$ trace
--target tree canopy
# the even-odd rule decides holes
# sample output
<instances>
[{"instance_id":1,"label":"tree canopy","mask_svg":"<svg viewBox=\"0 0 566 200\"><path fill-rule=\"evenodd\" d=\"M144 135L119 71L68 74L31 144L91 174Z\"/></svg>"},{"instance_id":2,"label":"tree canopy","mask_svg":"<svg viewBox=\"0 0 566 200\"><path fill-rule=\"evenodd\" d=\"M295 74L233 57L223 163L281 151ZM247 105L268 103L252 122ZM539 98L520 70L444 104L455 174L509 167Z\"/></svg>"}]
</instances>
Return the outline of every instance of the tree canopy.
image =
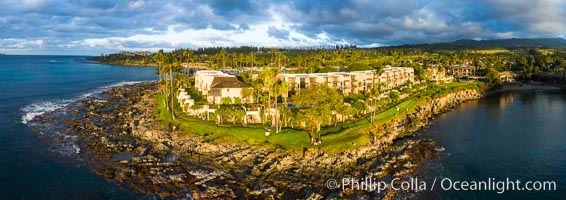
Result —
<instances>
[{"instance_id":1,"label":"tree canopy","mask_svg":"<svg viewBox=\"0 0 566 200\"><path fill-rule=\"evenodd\" d=\"M315 133L319 131L323 125L332 123L333 115L341 110L344 110L344 106L343 97L334 89L325 85L317 85L315 86L301 91L299 95L293 96L292 100L300 109L297 117L303 121L305 129L310 133L312 138L316 138Z\"/></svg>"}]
</instances>

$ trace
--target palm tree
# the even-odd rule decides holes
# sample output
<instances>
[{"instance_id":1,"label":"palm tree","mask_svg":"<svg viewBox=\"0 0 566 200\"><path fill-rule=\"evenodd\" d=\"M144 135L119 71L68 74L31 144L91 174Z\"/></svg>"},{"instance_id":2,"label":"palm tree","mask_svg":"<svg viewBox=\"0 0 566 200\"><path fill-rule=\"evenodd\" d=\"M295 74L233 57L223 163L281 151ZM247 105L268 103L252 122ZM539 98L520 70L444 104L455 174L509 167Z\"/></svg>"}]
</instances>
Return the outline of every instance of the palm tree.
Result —
<instances>
[{"instance_id":1,"label":"palm tree","mask_svg":"<svg viewBox=\"0 0 566 200\"><path fill-rule=\"evenodd\" d=\"M249 99L251 98L253 99L254 92L253 89L248 87L249 88L242 88L241 93L242 99L242 103L249 103Z\"/></svg>"},{"instance_id":2,"label":"palm tree","mask_svg":"<svg viewBox=\"0 0 566 200\"><path fill-rule=\"evenodd\" d=\"M271 57L271 61L269 65L270 67L275 61L274 62L275 57L275 53L276 54L278 53L276 48L272 48L270 49Z\"/></svg>"},{"instance_id":3,"label":"palm tree","mask_svg":"<svg viewBox=\"0 0 566 200\"><path fill-rule=\"evenodd\" d=\"M161 67L163 66L164 56L163 50L161 48L153 57L153 58L157 64L157 71L159 78L159 82L161 82L162 78Z\"/></svg>"},{"instance_id":4,"label":"palm tree","mask_svg":"<svg viewBox=\"0 0 566 200\"><path fill-rule=\"evenodd\" d=\"M281 95L283 98L284 108L287 108L288 105L289 91L291 88L290 84L287 82L284 81L279 84L279 86L281 91ZM279 131L280 131L282 127L281 121L280 119L278 123L279 125ZM282 113L286 116L284 116L284 119L286 122L287 114L288 113L284 112ZM285 121L285 125L286 127L286 123Z\"/></svg>"},{"instance_id":5,"label":"palm tree","mask_svg":"<svg viewBox=\"0 0 566 200\"><path fill-rule=\"evenodd\" d=\"M223 118L224 116L229 114L229 109L227 105L222 105L215 111L216 119L216 123L220 125L223 123Z\"/></svg>"},{"instance_id":6,"label":"palm tree","mask_svg":"<svg viewBox=\"0 0 566 200\"><path fill-rule=\"evenodd\" d=\"M225 69L226 65L226 59L227 51L224 49L222 49L218 54L218 55L222 60L222 69Z\"/></svg>"},{"instance_id":7,"label":"palm tree","mask_svg":"<svg viewBox=\"0 0 566 200\"><path fill-rule=\"evenodd\" d=\"M370 117L370 124L373 124L375 119L375 115L378 109L377 108L378 101L380 94L380 90L378 89L372 89L370 92L370 96L368 100L372 108L371 108L372 113Z\"/></svg>"},{"instance_id":8,"label":"palm tree","mask_svg":"<svg viewBox=\"0 0 566 200\"><path fill-rule=\"evenodd\" d=\"M235 108L235 115L234 113L235 118L239 119L240 121L241 119L241 123L244 128L247 124L246 115L246 111L244 106L243 105L241 109L239 108Z\"/></svg>"},{"instance_id":9,"label":"palm tree","mask_svg":"<svg viewBox=\"0 0 566 200\"><path fill-rule=\"evenodd\" d=\"M187 59L187 63L192 63L194 58L192 57L194 57L194 53L190 50L185 50L184 53L184 55Z\"/></svg>"},{"instance_id":10,"label":"palm tree","mask_svg":"<svg viewBox=\"0 0 566 200\"><path fill-rule=\"evenodd\" d=\"M286 105L288 104L285 104L279 109L278 113L279 112L281 116L281 119L279 123L279 132L281 129L281 127L287 127L289 119L291 114L291 109Z\"/></svg>"},{"instance_id":11,"label":"palm tree","mask_svg":"<svg viewBox=\"0 0 566 200\"><path fill-rule=\"evenodd\" d=\"M265 92L267 92L267 103L266 101L267 106L264 106L264 108L267 107L267 111L271 111L271 99L273 90L274 82L273 80L275 76L275 73L268 67L264 67L260 75L262 91Z\"/></svg>"},{"instance_id":12,"label":"palm tree","mask_svg":"<svg viewBox=\"0 0 566 200\"><path fill-rule=\"evenodd\" d=\"M242 69L243 65L244 61L245 63L246 58L243 53L240 53L238 57L238 69Z\"/></svg>"},{"instance_id":13,"label":"palm tree","mask_svg":"<svg viewBox=\"0 0 566 200\"><path fill-rule=\"evenodd\" d=\"M157 72L159 76L159 80L158 84L160 85L161 97L163 105L165 105L167 110L171 109L170 108L167 103L167 84L165 66L168 61L166 53L165 55L162 49L155 54L153 58L156 62L158 64L157 71ZM165 87L162 87L163 81L164 79L165 81Z\"/></svg>"},{"instance_id":14,"label":"palm tree","mask_svg":"<svg viewBox=\"0 0 566 200\"><path fill-rule=\"evenodd\" d=\"M168 66L168 77L165 81L167 82L167 79L169 79L169 83L168 85L166 84L167 95L169 99L169 102L167 106L170 111L171 111L172 119L175 119L174 108L174 101L173 82L173 67L175 59L173 55L171 54L166 54L165 57L164 62L165 60L164 64Z\"/></svg>"},{"instance_id":15,"label":"palm tree","mask_svg":"<svg viewBox=\"0 0 566 200\"><path fill-rule=\"evenodd\" d=\"M278 134L281 129L281 121L277 103L278 101L278 97L283 97L284 99L285 107L287 103L287 101L288 91L290 87L288 83L286 82L280 82L278 83L273 84L272 92L271 94L273 95L274 99L274 103L275 113L272 121L276 128L276 134L277 132Z\"/></svg>"}]
</instances>

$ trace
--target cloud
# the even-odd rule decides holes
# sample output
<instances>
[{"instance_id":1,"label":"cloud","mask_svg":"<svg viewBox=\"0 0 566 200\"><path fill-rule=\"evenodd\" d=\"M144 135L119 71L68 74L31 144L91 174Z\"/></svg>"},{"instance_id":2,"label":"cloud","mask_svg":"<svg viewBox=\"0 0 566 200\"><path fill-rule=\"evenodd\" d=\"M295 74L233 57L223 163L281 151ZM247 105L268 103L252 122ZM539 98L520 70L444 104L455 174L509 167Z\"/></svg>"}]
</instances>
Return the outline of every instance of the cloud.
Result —
<instances>
[{"instance_id":1,"label":"cloud","mask_svg":"<svg viewBox=\"0 0 566 200\"><path fill-rule=\"evenodd\" d=\"M287 30L278 28L271 26L268 28L268 32L267 32L270 37L273 37L278 39L282 39L284 40L289 38L289 33L291 33Z\"/></svg>"},{"instance_id":2,"label":"cloud","mask_svg":"<svg viewBox=\"0 0 566 200\"><path fill-rule=\"evenodd\" d=\"M23 52L28 49L33 48L40 49L44 47L45 41L41 39L34 40L20 39L15 39L12 38L8 39L0 39L0 49L5 52L15 53L22 52Z\"/></svg>"},{"instance_id":3,"label":"cloud","mask_svg":"<svg viewBox=\"0 0 566 200\"><path fill-rule=\"evenodd\" d=\"M49 52L73 52L95 54L120 50L145 49L171 49L185 47L256 45L261 46L302 46L344 44L356 44L360 46L374 46L419 43L445 42L464 38L483 39L519 37L556 37L566 35L566 2L559 0L481 0L472 2L465 0L409 0L405 1L391 0L315 0L269 1L247 0L240 1L220 0L185 0L177 1L155 0L102 0L96 1L74 0L5 0L0 2L3 11L0 15L0 51L28 53Z\"/></svg>"}]
</instances>

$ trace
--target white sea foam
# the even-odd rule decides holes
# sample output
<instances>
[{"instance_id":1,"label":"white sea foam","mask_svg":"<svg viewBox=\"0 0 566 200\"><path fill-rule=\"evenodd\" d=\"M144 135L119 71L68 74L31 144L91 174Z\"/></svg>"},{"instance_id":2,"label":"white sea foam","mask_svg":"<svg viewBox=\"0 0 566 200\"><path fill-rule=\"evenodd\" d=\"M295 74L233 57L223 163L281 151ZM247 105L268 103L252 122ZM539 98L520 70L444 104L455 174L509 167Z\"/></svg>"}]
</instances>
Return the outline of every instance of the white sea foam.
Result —
<instances>
[{"instance_id":1,"label":"white sea foam","mask_svg":"<svg viewBox=\"0 0 566 200\"><path fill-rule=\"evenodd\" d=\"M109 85L100 87L92 91L86 93L80 96L80 98L87 98L95 94L102 92L102 91L110 89L110 88L123 86L130 85L143 82L144 81L123 81L115 83Z\"/></svg>"},{"instance_id":2,"label":"white sea foam","mask_svg":"<svg viewBox=\"0 0 566 200\"><path fill-rule=\"evenodd\" d=\"M132 85L137 83L141 83L144 81L124 81L116 83L106 86L102 87L102 89L107 89L115 87L130 85Z\"/></svg>"},{"instance_id":3,"label":"white sea foam","mask_svg":"<svg viewBox=\"0 0 566 200\"><path fill-rule=\"evenodd\" d=\"M115 87L130 85L143 82L141 81L123 81L115 83L105 86L103 86L72 99L63 100L57 101L47 101L35 103L30 104L25 106L21 109L24 113L21 121L23 124L27 124L36 117L43 114L47 112L54 111L58 109L62 109L70 103L78 99L85 99L93 95L109 89Z\"/></svg>"},{"instance_id":4,"label":"white sea foam","mask_svg":"<svg viewBox=\"0 0 566 200\"><path fill-rule=\"evenodd\" d=\"M23 114L21 123L26 124L37 116L44 114L45 112L54 111L58 109L64 108L67 104L68 105L69 101L61 100L63 101L57 102L53 102L49 101L36 103L33 103L24 107L21 110L25 113Z\"/></svg>"}]
</instances>

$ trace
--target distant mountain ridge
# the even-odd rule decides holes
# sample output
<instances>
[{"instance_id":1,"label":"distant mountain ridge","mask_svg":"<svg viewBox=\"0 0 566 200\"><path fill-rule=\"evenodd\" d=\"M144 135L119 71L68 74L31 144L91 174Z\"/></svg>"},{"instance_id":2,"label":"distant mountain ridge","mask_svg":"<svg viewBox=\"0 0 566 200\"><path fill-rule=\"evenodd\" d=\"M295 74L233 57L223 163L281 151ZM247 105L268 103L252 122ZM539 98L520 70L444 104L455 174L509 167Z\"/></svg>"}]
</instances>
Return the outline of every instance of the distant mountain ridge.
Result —
<instances>
[{"instance_id":1,"label":"distant mountain ridge","mask_svg":"<svg viewBox=\"0 0 566 200\"><path fill-rule=\"evenodd\" d=\"M510 50L520 48L547 48L562 49L566 49L566 40L561 38L514 38L510 39L482 40L462 39L447 43L423 44L406 45L394 46L400 48L419 48L435 50L452 50L475 49L508 49Z\"/></svg>"}]
</instances>

